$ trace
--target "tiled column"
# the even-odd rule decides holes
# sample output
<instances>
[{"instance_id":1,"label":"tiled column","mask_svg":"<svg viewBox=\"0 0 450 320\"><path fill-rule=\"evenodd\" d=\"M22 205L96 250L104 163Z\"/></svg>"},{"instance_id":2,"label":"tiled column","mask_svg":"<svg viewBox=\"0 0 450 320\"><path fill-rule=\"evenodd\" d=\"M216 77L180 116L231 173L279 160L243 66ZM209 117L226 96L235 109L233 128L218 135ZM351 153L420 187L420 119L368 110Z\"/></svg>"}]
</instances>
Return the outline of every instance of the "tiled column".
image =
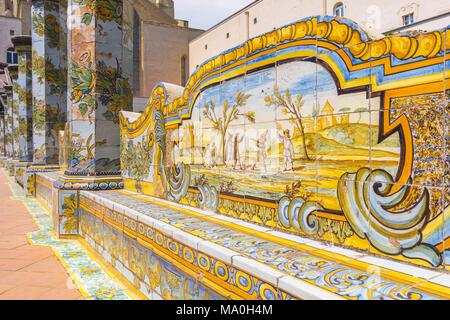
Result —
<instances>
[{"instance_id":1,"label":"tiled column","mask_svg":"<svg viewBox=\"0 0 450 320\"><path fill-rule=\"evenodd\" d=\"M67 170L67 175L82 175L87 176L119 174L120 164L119 114L121 110L132 110L132 92L130 87L131 70L127 70L132 66L132 11L128 0L105 0L99 1L69 0L69 46L68 53L69 57L68 76L68 109L72 141Z\"/></svg>"},{"instance_id":2,"label":"tiled column","mask_svg":"<svg viewBox=\"0 0 450 320\"><path fill-rule=\"evenodd\" d=\"M19 103L19 86L17 81L18 79L18 65L10 65L8 68L12 83L12 94L11 105L12 127L12 160L19 160L19 107L18 109Z\"/></svg>"},{"instance_id":3,"label":"tiled column","mask_svg":"<svg viewBox=\"0 0 450 320\"><path fill-rule=\"evenodd\" d=\"M2 157L2 158L6 156L6 150L5 146L6 146L5 142L6 138L5 133L6 133L5 126L5 112L6 98L5 100L6 96L7 95L3 94L1 96L2 105L0 111L0 157Z\"/></svg>"},{"instance_id":4,"label":"tiled column","mask_svg":"<svg viewBox=\"0 0 450 320\"><path fill-rule=\"evenodd\" d=\"M18 74L18 65L8 65L8 73L11 81L10 94L11 98L8 103L10 111L11 135L11 154L10 158L7 162L6 167L10 176L14 176L14 167L15 163L19 162L19 125L18 102L18 86L17 82Z\"/></svg>"},{"instance_id":5,"label":"tiled column","mask_svg":"<svg viewBox=\"0 0 450 320\"><path fill-rule=\"evenodd\" d=\"M122 187L120 172L120 137L119 118L120 110L132 110L132 93L130 82L132 78L133 8L129 0L104 0L98 1L68 0L68 78L67 94L68 104L68 128L67 139L70 143L67 153L67 170L54 185L58 188L58 214L55 223L55 231L61 237L69 237L78 234L78 215L75 209L78 205L79 190L113 189Z\"/></svg>"},{"instance_id":6,"label":"tiled column","mask_svg":"<svg viewBox=\"0 0 450 320\"><path fill-rule=\"evenodd\" d=\"M66 79L67 33L66 17L67 13L67 2L54 0L32 0L32 62L33 120L33 143L34 147L33 160L34 164L58 164L59 131L64 129L67 115L67 83Z\"/></svg>"},{"instance_id":7,"label":"tiled column","mask_svg":"<svg viewBox=\"0 0 450 320\"><path fill-rule=\"evenodd\" d=\"M11 159L13 156L13 110L12 105L13 101L12 96L12 86L5 86L6 95L5 112L5 145L6 157Z\"/></svg>"},{"instance_id":8,"label":"tiled column","mask_svg":"<svg viewBox=\"0 0 450 320\"><path fill-rule=\"evenodd\" d=\"M19 135L18 139L19 145L19 160L23 162L31 162L33 158L32 121L32 81L31 58L31 36L16 36L11 39L18 54L18 77L14 92L17 93L18 113L18 123Z\"/></svg>"}]
</instances>

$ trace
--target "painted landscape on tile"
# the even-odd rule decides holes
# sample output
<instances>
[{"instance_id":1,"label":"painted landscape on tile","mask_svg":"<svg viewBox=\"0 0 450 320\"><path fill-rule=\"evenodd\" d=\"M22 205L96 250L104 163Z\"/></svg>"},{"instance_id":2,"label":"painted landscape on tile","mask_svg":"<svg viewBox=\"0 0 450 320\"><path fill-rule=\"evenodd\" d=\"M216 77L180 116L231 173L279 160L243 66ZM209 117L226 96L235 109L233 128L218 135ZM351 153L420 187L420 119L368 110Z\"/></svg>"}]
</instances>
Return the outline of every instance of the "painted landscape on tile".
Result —
<instances>
[{"instance_id":1,"label":"painted landscape on tile","mask_svg":"<svg viewBox=\"0 0 450 320\"><path fill-rule=\"evenodd\" d=\"M316 199L325 207L337 210L336 187L340 176L347 171L355 171L361 167L370 167L371 162L375 162L388 170L392 175L396 174L399 161L400 142L398 134L377 145L378 129L379 98L367 99L365 92L339 95L331 75L324 68L312 62L294 61L228 81L204 91L194 104L191 120L182 123L177 141L170 142L179 144L174 152L174 163L182 162L190 165L193 179L204 179L222 191L226 190L243 197L248 196L276 200L286 194L286 188L293 182L298 183L297 192Z\"/></svg>"},{"instance_id":2,"label":"painted landscape on tile","mask_svg":"<svg viewBox=\"0 0 450 320\"><path fill-rule=\"evenodd\" d=\"M368 42L370 38L357 26L346 20L334 20L330 17L305 19L276 31L260 36L207 61L192 75L184 90L162 83L155 87L145 112L140 116L121 115L122 167L126 188L277 229L289 231L329 242L424 265L437 267L447 264L445 243L450 234L444 223L448 218L448 190L444 182L446 173L445 130L446 96L441 76L444 70L443 47L444 31L417 35L401 35ZM421 61L422 67L413 69L408 62ZM317 40L317 45L311 45L311 37ZM425 85L421 77L429 77Z\"/></svg>"}]
</instances>

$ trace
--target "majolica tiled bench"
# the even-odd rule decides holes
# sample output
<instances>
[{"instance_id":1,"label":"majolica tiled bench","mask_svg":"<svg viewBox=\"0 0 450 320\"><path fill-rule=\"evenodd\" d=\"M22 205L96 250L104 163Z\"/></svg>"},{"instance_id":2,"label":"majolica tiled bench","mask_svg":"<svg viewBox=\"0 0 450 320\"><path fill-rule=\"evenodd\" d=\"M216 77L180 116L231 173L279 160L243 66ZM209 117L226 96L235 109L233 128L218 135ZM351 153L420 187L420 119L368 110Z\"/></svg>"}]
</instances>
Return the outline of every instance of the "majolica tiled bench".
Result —
<instances>
[{"instance_id":1,"label":"majolica tiled bench","mask_svg":"<svg viewBox=\"0 0 450 320\"><path fill-rule=\"evenodd\" d=\"M80 192L79 205L80 232L88 244L98 252L110 264L149 298L180 299L406 299L450 299L450 276L439 272L365 255L359 252L325 245L319 242L258 226L229 217L122 190L112 191Z\"/></svg>"}]
</instances>

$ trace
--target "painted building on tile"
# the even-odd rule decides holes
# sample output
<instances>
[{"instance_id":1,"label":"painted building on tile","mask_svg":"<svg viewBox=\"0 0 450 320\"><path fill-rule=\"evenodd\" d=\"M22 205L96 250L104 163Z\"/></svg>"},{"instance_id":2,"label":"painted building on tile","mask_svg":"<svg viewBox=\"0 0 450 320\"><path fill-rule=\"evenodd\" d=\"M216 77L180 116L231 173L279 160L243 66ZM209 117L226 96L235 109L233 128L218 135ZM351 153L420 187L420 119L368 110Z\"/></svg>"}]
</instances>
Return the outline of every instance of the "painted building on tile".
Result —
<instances>
[{"instance_id":1,"label":"painted building on tile","mask_svg":"<svg viewBox=\"0 0 450 320\"><path fill-rule=\"evenodd\" d=\"M156 82L154 75L135 78L135 65L136 3L129 0L32 1L32 33L11 38L19 63L3 66L0 121L2 164L29 197L35 197L51 217L53 237L81 243L140 296L151 299L450 299L449 213L449 111L450 29L447 25L425 32L403 32L376 38L351 19L326 15L300 16L268 32L261 32L204 60L187 79L179 72L172 83L161 81L152 88L144 112L133 112L133 90L148 90L139 81ZM168 35L154 23L140 23L140 32L161 40ZM184 27L170 25L175 42L188 42ZM171 1L158 1L162 13L172 15ZM157 48L149 42L140 45L142 57ZM168 52L167 62L161 72L177 63ZM175 58L187 52L173 50Z\"/></svg>"}]
</instances>

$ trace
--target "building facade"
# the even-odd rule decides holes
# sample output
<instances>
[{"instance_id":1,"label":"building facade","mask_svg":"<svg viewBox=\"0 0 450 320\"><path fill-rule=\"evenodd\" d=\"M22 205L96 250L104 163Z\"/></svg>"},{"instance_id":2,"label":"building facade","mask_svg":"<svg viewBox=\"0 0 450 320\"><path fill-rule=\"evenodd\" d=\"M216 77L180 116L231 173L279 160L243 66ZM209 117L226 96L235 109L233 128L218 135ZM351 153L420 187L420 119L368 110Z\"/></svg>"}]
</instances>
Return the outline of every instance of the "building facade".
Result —
<instances>
[{"instance_id":1,"label":"building facade","mask_svg":"<svg viewBox=\"0 0 450 320\"><path fill-rule=\"evenodd\" d=\"M174 19L174 4L172 0L131 0L134 11L133 36L133 79L132 84L136 110L142 110L145 104L139 102L148 98L154 85L160 81L164 81L182 85L189 75L188 59L189 41L201 34L202 30L189 28L188 21ZM17 63L17 54L14 50L10 38L16 35L31 35L31 7L32 1L8 0L0 0L0 58L0 62L9 63ZM171 66L163 71L162 66Z\"/></svg>"},{"instance_id":2,"label":"building facade","mask_svg":"<svg viewBox=\"0 0 450 320\"><path fill-rule=\"evenodd\" d=\"M205 60L258 35L283 26L302 17L320 15L341 16L351 19L376 37L380 37L380 35L411 30L418 30L429 31L444 27L450 24L450 5L449 1L431 0L401 0L397 1L381 0L349 0L345 1L329 0L314 1L310 0L257 0L214 26L198 37L190 42L190 69L191 73Z\"/></svg>"}]
</instances>

